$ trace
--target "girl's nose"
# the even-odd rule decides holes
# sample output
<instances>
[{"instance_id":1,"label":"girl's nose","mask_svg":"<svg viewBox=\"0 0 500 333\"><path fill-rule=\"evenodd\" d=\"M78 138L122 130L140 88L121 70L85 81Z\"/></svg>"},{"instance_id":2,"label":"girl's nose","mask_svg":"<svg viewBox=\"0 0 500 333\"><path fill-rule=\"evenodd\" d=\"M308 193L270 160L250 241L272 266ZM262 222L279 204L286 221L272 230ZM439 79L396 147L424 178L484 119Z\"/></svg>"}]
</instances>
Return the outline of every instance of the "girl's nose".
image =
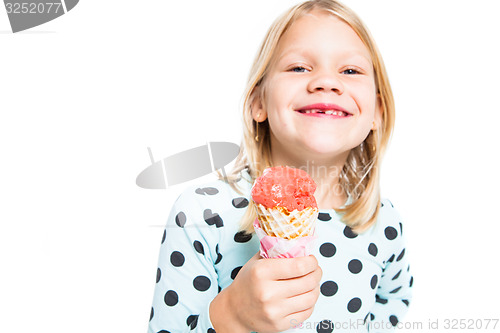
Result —
<instances>
[{"instance_id":1,"label":"girl's nose","mask_svg":"<svg viewBox=\"0 0 500 333\"><path fill-rule=\"evenodd\" d=\"M310 93L319 92L326 92L324 93L332 92L336 93L340 95L344 92L344 87L342 82L339 77L336 76L335 73L329 73L323 72L321 73L317 73L311 80L308 85L308 89Z\"/></svg>"}]
</instances>

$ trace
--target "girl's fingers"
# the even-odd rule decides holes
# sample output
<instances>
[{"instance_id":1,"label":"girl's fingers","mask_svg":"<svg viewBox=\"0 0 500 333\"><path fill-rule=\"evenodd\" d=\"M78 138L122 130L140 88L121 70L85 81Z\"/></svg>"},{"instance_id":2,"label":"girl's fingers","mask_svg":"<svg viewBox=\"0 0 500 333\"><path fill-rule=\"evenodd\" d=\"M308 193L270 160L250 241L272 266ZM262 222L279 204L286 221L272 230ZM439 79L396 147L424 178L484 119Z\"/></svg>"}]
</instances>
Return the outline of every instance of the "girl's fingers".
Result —
<instances>
[{"instance_id":1,"label":"girl's fingers","mask_svg":"<svg viewBox=\"0 0 500 333\"><path fill-rule=\"evenodd\" d=\"M291 279L304 276L314 271L318 266L317 260L314 256L310 255L305 257L291 258L269 259L264 260L266 272L268 274L268 278L272 280L284 280Z\"/></svg>"},{"instance_id":2,"label":"girl's fingers","mask_svg":"<svg viewBox=\"0 0 500 333\"><path fill-rule=\"evenodd\" d=\"M307 319L311 316L314 309L314 306L311 307L297 312L292 313L288 315L284 318L284 321L290 325L287 329L291 329L294 328L299 327L298 325Z\"/></svg>"},{"instance_id":3,"label":"girl's fingers","mask_svg":"<svg viewBox=\"0 0 500 333\"><path fill-rule=\"evenodd\" d=\"M313 307L316 303L319 296L320 290L319 284L316 288L307 292L287 299L284 306L285 306L284 312L288 314L292 314L304 311Z\"/></svg>"},{"instance_id":4,"label":"girl's fingers","mask_svg":"<svg viewBox=\"0 0 500 333\"><path fill-rule=\"evenodd\" d=\"M277 281L278 288L280 288L280 291L283 296L288 298L303 294L313 290L318 287L322 276L322 270L318 267L317 269L310 273L302 277L285 280L281 280Z\"/></svg>"}]
</instances>

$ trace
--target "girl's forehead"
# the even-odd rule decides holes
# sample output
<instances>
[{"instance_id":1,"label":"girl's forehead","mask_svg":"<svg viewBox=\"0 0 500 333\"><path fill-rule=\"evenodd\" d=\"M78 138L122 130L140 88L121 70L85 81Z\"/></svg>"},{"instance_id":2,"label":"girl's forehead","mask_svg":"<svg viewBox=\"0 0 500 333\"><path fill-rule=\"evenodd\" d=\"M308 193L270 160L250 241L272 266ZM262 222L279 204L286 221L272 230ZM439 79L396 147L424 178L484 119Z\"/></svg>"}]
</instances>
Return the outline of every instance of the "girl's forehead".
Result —
<instances>
[{"instance_id":1,"label":"girl's forehead","mask_svg":"<svg viewBox=\"0 0 500 333\"><path fill-rule=\"evenodd\" d=\"M315 10L305 14L292 23L282 36L276 49L277 61L289 54L302 53L313 53L320 48L323 51L331 51L341 55L362 57L371 62L371 55L368 49L361 39L349 24L338 17L328 12Z\"/></svg>"},{"instance_id":2,"label":"girl's forehead","mask_svg":"<svg viewBox=\"0 0 500 333\"><path fill-rule=\"evenodd\" d=\"M314 11L305 14L292 23L285 33L283 35L280 43L293 42L315 41L318 39L325 39L325 42L330 42L335 41L339 42L346 41L352 44L364 45L361 39L350 25L340 18L330 13L322 11L320 12Z\"/></svg>"}]
</instances>

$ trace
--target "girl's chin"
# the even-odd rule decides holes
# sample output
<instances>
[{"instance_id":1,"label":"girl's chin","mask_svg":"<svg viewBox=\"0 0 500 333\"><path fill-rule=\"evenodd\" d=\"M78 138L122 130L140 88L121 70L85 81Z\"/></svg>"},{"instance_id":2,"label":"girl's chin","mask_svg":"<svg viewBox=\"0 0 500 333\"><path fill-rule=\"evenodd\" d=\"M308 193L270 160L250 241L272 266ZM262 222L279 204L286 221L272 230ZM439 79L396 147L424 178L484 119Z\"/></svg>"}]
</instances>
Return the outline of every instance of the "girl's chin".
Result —
<instances>
[{"instance_id":1,"label":"girl's chin","mask_svg":"<svg viewBox=\"0 0 500 333\"><path fill-rule=\"evenodd\" d=\"M309 151L316 153L332 153L337 152L342 149L341 141L336 138L321 137L321 138L314 136L308 136L310 137L305 136L302 140L304 147Z\"/></svg>"},{"instance_id":2,"label":"girl's chin","mask_svg":"<svg viewBox=\"0 0 500 333\"><path fill-rule=\"evenodd\" d=\"M273 136L271 139L271 147L284 151L288 155L295 160L313 161L326 161L339 158L343 158L348 155L350 150L347 144L346 139L342 139L337 136L327 135L320 136L308 133L296 138L284 137L278 138Z\"/></svg>"},{"instance_id":3,"label":"girl's chin","mask_svg":"<svg viewBox=\"0 0 500 333\"><path fill-rule=\"evenodd\" d=\"M300 145L295 146L296 152L304 152L300 154L302 158L309 160L313 159L316 160L330 159L338 157L345 154L347 150L342 146L333 142L329 142L321 141L323 142L312 141L308 141Z\"/></svg>"}]
</instances>

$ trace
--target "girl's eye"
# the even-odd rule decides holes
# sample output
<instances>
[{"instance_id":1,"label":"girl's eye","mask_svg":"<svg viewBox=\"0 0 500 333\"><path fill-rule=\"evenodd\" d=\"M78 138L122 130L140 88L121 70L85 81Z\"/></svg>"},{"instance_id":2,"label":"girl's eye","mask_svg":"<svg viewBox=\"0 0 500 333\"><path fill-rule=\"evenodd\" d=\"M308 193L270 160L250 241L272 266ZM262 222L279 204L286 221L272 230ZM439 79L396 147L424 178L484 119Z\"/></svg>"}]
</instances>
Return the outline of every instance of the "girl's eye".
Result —
<instances>
[{"instance_id":1,"label":"girl's eye","mask_svg":"<svg viewBox=\"0 0 500 333\"><path fill-rule=\"evenodd\" d=\"M349 69L345 69L343 72L343 74L348 74L352 75L355 74L359 74L361 73L357 70L352 68L347 68Z\"/></svg>"},{"instance_id":2,"label":"girl's eye","mask_svg":"<svg viewBox=\"0 0 500 333\"><path fill-rule=\"evenodd\" d=\"M296 66L298 67L293 67L291 70L291 71L299 73L302 73L306 71L306 69L305 68L301 66Z\"/></svg>"}]
</instances>

